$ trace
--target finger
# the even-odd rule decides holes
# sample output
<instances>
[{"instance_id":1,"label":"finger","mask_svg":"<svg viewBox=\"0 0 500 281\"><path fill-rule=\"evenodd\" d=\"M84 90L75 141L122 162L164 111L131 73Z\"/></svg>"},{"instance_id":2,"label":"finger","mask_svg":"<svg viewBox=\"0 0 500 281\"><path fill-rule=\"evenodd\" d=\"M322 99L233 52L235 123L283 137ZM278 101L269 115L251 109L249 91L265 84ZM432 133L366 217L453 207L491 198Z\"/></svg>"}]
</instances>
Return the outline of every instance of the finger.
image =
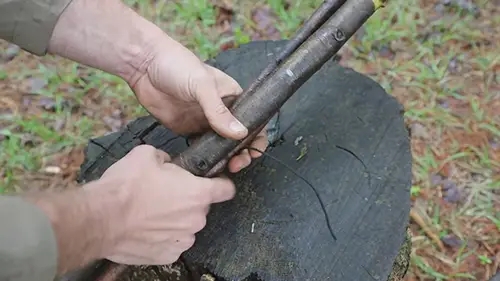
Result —
<instances>
[{"instance_id":1,"label":"finger","mask_svg":"<svg viewBox=\"0 0 500 281\"><path fill-rule=\"evenodd\" d=\"M219 89L219 96L223 98L231 97L231 96L235 98L243 92L243 90L236 80L231 77L222 71L216 68L206 64L207 69L210 71L215 78Z\"/></svg>"},{"instance_id":2,"label":"finger","mask_svg":"<svg viewBox=\"0 0 500 281\"><path fill-rule=\"evenodd\" d=\"M200 103L211 127L219 134L224 137L239 140L243 138L247 135L248 131L246 127L238 120L233 116L222 100L217 94L215 89L208 89L205 94L200 96Z\"/></svg>"},{"instance_id":3,"label":"finger","mask_svg":"<svg viewBox=\"0 0 500 281\"><path fill-rule=\"evenodd\" d=\"M230 172L235 173L236 173L247 167L251 164L251 157L249 152L247 148L239 154L233 157L230 161L228 165Z\"/></svg>"},{"instance_id":4,"label":"finger","mask_svg":"<svg viewBox=\"0 0 500 281\"><path fill-rule=\"evenodd\" d=\"M123 264L131 265L152 264L166 264L166 262L173 259L174 262L177 259L175 251L171 247L172 241L167 241L168 245L165 245L165 242L157 243L145 243L141 241L137 242L128 243L126 247L127 248L123 247L116 252L105 256L105 258L116 263ZM167 258L168 255L171 258Z\"/></svg>"},{"instance_id":5,"label":"finger","mask_svg":"<svg viewBox=\"0 0 500 281\"><path fill-rule=\"evenodd\" d=\"M165 239L170 239L171 235L182 233L194 233L203 229L206 225L206 217L209 207L206 206L211 204L211 194L204 193L204 198L193 203L185 203L185 209L173 212L163 221L159 222L146 231L142 231L139 235L147 235L151 237L154 235L163 235L157 239L163 239L158 241L150 239L151 243L159 243ZM128 235L140 241L142 237L135 237ZM168 236L164 235L166 230L168 230ZM177 218L183 218L181 219L175 219Z\"/></svg>"},{"instance_id":6,"label":"finger","mask_svg":"<svg viewBox=\"0 0 500 281\"><path fill-rule=\"evenodd\" d=\"M252 148L256 148L254 149L250 149L250 154L252 158L258 158L262 156L262 153L258 151L262 151L264 152L266 150L269 143L268 141L267 134L263 133L264 134L259 134L254 140L251 145Z\"/></svg>"},{"instance_id":7,"label":"finger","mask_svg":"<svg viewBox=\"0 0 500 281\"><path fill-rule=\"evenodd\" d=\"M206 205L203 209L203 213L205 216L208 215L208 214L210 210L210 205Z\"/></svg>"},{"instance_id":8,"label":"finger","mask_svg":"<svg viewBox=\"0 0 500 281\"><path fill-rule=\"evenodd\" d=\"M144 145L139 145L133 148L125 157L130 158L135 158L142 159L148 161L154 158L159 161L158 155L161 155L155 147L151 145L147 144L142 144ZM162 155L161 157L166 157Z\"/></svg>"},{"instance_id":9,"label":"finger","mask_svg":"<svg viewBox=\"0 0 500 281\"><path fill-rule=\"evenodd\" d=\"M201 107L198 106L189 111L189 118L183 118L182 121L177 121L174 125L170 125L170 127L179 127L183 130L177 130L178 134L190 135L195 138L201 136L201 134L211 129L212 128L208 121L206 116ZM222 98L224 104L228 107L233 103L237 96L226 96Z\"/></svg>"},{"instance_id":10,"label":"finger","mask_svg":"<svg viewBox=\"0 0 500 281\"><path fill-rule=\"evenodd\" d=\"M161 149L157 149L156 152L156 158L160 164L162 164L166 162L170 162L171 160L171 158L169 154L162 150Z\"/></svg>"},{"instance_id":11,"label":"finger","mask_svg":"<svg viewBox=\"0 0 500 281\"><path fill-rule=\"evenodd\" d=\"M150 264L154 263L153 260L145 256L133 254L127 255L129 254L125 255L114 255L106 256L105 259L109 260L118 264L133 265Z\"/></svg>"},{"instance_id":12,"label":"finger","mask_svg":"<svg viewBox=\"0 0 500 281\"><path fill-rule=\"evenodd\" d=\"M187 250L193 246L195 242L195 235L189 234L184 234L186 235L178 236L173 236L172 239L173 243L173 247L177 248L181 253Z\"/></svg>"},{"instance_id":13,"label":"finger","mask_svg":"<svg viewBox=\"0 0 500 281\"><path fill-rule=\"evenodd\" d=\"M178 259L181 254L177 248L172 246L173 242L168 240L167 242L156 244L149 244L147 248L150 248L150 250L144 254L147 255L144 260L141 264L155 265L159 265L170 264L178 260Z\"/></svg>"},{"instance_id":14,"label":"finger","mask_svg":"<svg viewBox=\"0 0 500 281\"><path fill-rule=\"evenodd\" d=\"M236 192L235 187L232 181L226 178L220 177L216 178L203 178L206 180L211 181L208 192L209 194L211 203L218 203L230 200L233 198Z\"/></svg>"},{"instance_id":15,"label":"finger","mask_svg":"<svg viewBox=\"0 0 500 281\"><path fill-rule=\"evenodd\" d=\"M224 82L212 75L207 75L203 87L197 86L195 89L196 93L195 94L211 127L219 134L224 137L231 138L237 140L244 138L247 135L248 131L246 127L234 117L228 108L224 103L219 93L221 90L218 84L225 83L230 83L228 82ZM232 79L228 75L226 79Z\"/></svg>"}]
</instances>

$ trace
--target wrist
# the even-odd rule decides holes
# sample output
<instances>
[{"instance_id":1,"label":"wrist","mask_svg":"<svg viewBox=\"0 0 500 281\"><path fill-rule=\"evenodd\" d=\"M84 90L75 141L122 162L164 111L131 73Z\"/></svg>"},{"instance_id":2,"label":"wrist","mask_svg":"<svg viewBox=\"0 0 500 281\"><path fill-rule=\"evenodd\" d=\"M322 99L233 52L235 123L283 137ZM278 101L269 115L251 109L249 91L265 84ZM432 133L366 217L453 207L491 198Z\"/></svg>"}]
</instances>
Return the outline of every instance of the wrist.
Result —
<instances>
[{"instance_id":1,"label":"wrist","mask_svg":"<svg viewBox=\"0 0 500 281\"><path fill-rule=\"evenodd\" d=\"M92 210L95 217L93 220L100 225L100 230L102 239L100 245L99 258L104 258L112 254L115 247L123 238L125 234L126 224L124 217L126 217L127 208L130 197L128 192L119 179L112 179L103 178L87 184L83 187L90 200L89 205Z\"/></svg>"},{"instance_id":2,"label":"wrist","mask_svg":"<svg viewBox=\"0 0 500 281\"><path fill-rule=\"evenodd\" d=\"M49 52L104 71L122 78L130 84L144 74L150 62L153 58L159 42L168 41L169 37L158 27L139 15L119 0L104 1L90 0L73 0L60 17L55 27L49 46Z\"/></svg>"},{"instance_id":3,"label":"wrist","mask_svg":"<svg viewBox=\"0 0 500 281\"><path fill-rule=\"evenodd\" d=\"M113 211L118 204L114 203L119 199L114 198L110 193L106 183L96 181L88 184L82 188L75 190L51 193L45 193L37 195L28 195L24 198L31 201L43 211L51 221L52 227L56 237L58 249L58 274L62 274L82 267L95 260L104 258L109 250L113 245L114 241L118 235L119 231L112 220L112 216L120 211Z\"/></svg>"}]
</instances>

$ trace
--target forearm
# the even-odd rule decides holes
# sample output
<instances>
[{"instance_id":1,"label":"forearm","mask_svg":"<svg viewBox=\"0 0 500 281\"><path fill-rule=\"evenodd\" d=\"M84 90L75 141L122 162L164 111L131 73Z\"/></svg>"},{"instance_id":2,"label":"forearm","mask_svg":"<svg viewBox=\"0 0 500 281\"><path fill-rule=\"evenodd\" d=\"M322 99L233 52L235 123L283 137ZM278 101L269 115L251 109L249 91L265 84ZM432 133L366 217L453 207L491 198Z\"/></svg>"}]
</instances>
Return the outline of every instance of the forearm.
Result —
<instances>
[{"instance_id":1,"label":"forearm","mask_svg":"<svg viewBox=\"0 0 500 281\"><path fill-rule=\"evenodd\" d=\"M119 0L100 1L96 0L73 0L60 17L56 25L49 44L49 52L121 77L131 83L143 72L152 58L156 48L175 43L159 28L139 15Z\"/></svg>"},{"instance_id":2,"label":"forearm","mask_svg":"<svg viewBox=\"0 0 500 281\"><path fill-rule=\"evenodd\" d=\"M111 218L119 215L117 200L121 197L113 193L114 188L104 188L106 183L99 181L88 184L85 188L57 193L46 193L26 195L25 199L35 204L47 215L51 223L57 241L58 257L57 273L61 274L81 267L86 265L94 260L104 258L117 238L118 230L115 223Z\"/></svg>"}]
</instances>

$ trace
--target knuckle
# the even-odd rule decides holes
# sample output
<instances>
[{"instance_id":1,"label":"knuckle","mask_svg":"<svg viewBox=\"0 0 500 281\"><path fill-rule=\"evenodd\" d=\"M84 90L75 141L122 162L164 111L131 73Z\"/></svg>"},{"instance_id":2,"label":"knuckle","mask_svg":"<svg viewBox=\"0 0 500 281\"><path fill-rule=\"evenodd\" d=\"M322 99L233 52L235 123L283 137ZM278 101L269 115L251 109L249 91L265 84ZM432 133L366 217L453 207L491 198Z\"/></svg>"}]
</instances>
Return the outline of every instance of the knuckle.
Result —
<instances>
[{"instance_id":1,"label":"knuckle","mask_svg":"<svg viewBox=\"0 0 500 281\"><path fill-rule=\"evenodd\" d=\"M183 241L183 246L182 244L183 251L190 249L194 244L196 240L195 237L195 235L188 235Z\"/></svg>"},{"instance_id":2,"label":"knuckle","mask_svg":"<svg viewBox=\"0 0 500 281\"><path fill-rule=\"evenodd\" d=\"M189 75L187 81L187 87L188 93L194 97L198 95L201 89L200 87L207 83L206 82L208 75L207 71L203 68L196 68L196 71L192 71Z\"/></svg>"},{"instance_id":3,"label":"knuckle","mask_svg":"<svg viewBox=\"0 0 500 281\"><path fill-rule=\"evenodd\" d=\"M213 188L213 183L211 180L203 178L197 178L198 182L197 184L193 184L194 189L195 187L194 198L196 205L200 205L202 206L206 205L209 205L211 201L211 191L214 187Z\"/></svg>"},{"instance_id":4,"label":"knuckle","mask_svg":"<svg viewBox=\"0 0 500 281\"><path fill-rule=\"evenodd\" d=\"M210 202L210 197L206 192L198 191L194 194L195 205L200 206L204 206L209 204Z\"/></svg>"},{"instance_id":5,"label":"knuckle","mask_svg":"<svg viewBox=\"0 0 500 281\"><path fill-rule=\"evenodd\" d=\"M196 97L196 93L198 92L198 80L192 75L191 74L188 78L187 83L187 90L188 94L192 97Z\"/></svg>"},{"instance_id":6,"label":"knuckle","mask_svg":"<svg viewBox=\"0 0 500 281\"><path fill-rule=\"evenodd\" d=\"M194 232L198 232L202 230L206 225L207 220L205 216L203 215L199 215L201 216L197 216L191 223L191 227Z\"/></svg>"},{"instance_id":7,"label":"knuckle","mask_svg":"<svg viewBox=\"0 0 500 281\"><path fill-rule=\"evenodd\" d=\"M156 152L156 148L151 145L147 144L141 144L143 145L139 145L133 148L130 153L134 155L143 155L147 153L154 153Z\"/></svg>"},{"instance_id":8,"label":"knuckle","mask_svg":"<svg viewBox=\"0 0 500 281\"><path fill-rule=\"evenodd\" d=\"M213 189L215 189L221 192L222 194L227 196L228 197L232 197L235 195L236 191L236 187L233 181L232 181L228 179L222 179L218 181L217 182L217 186L214 186Z\"/></svg>"},{"instance_id":9,"label":"knuckle","mask_svg":"<svg viewBox=\"0 0 500 281\"><path fill-rule=\"evenodd\" d=\"M225 114L229 112L229 110L225 104L224 104L222 100L217 104L217 106L215 108L215 112L220 115L221 115Z\"/></svg>"}]
</instances>

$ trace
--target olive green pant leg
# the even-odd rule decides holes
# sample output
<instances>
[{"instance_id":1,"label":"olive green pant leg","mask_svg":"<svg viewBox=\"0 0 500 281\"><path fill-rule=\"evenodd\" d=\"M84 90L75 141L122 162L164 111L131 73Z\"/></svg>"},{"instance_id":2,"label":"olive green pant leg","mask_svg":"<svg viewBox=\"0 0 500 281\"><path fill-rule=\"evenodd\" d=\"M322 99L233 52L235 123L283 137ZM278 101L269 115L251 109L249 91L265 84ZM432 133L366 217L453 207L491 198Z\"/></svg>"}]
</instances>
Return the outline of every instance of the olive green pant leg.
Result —
<instances>
[{"instance_id":1,"label":"olive green pant leg","mask_svg":"<svg viewBox=\"0 0 500 281\"><path fill-rule=\"evenodd\" d=\"M53 281L57 272L57 242L49 218L36 206L18 197L10 196L0 196L0 280L17 281Z\"/></svg>"}]
</instances>

